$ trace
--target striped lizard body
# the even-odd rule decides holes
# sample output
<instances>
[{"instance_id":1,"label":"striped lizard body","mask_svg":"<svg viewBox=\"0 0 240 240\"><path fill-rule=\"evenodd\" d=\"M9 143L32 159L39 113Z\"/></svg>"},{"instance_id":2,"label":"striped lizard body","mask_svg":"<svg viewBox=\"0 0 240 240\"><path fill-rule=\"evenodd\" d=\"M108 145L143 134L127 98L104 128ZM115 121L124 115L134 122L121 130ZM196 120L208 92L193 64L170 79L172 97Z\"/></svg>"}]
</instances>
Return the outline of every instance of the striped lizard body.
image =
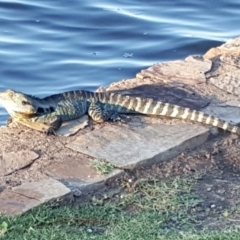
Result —
<instances>
[{"instance_id":1,"label":"striped lizard body","mask_svg":"<svg viewBox=\"0 0 240 240\"><path fill-rule=\"evenodd\" d=\"M82 90L65 92L63 93L51 95L44 98L38 98L19 92L12 90L7 90L0 93L0 102L7 110L13 119L29 127L42 131L49 132L53 132L59 128L62 122L78 118L87 113L95 122L103 122L108 120L121 121L121 117L119 114L137 113L147 115L163 116L193 121L216 127L240 135L240 128L230 123L213 116L203 113L203 112L155 100L149 98L145 98L121 95L121 94L106 92L93 92Z\"/></svg>"}]
</instances>

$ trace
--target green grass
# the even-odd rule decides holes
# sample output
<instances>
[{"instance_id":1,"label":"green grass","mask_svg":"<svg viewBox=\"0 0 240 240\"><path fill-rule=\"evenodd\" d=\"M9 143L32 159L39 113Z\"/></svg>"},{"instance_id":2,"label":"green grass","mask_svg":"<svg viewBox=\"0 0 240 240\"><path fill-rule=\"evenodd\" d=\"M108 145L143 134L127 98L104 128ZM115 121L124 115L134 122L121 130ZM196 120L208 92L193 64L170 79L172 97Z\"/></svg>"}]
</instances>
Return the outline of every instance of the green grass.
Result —
<instances>
[{"instance_id":1,"label":"green grass","mask_svg":"<svg viewBox=\"0 0 240 240\"><path fill-rule=\"evenodd\" d=\"M192 214L189 214L190 210L200 201L192 192L192 188L195 184L195 180L185 179L177 179L168 182L154 181L149 181L142 179L128 187L123 193L117 196L113 196L110 200L104 196L93 203L88 203L81 206L60 206L56 204L46 205L41 206L21 216L15 217L0 217L0 233L1 239L14 240L64 240L91 239L116 240L120 239L129 240L135 239L139 240L143 239L204 240L206 239L211 240L240 239L240 230L223 230L218 232L196 231L194 227L198 223Z\"/></svg>"},{"instance_id":2,"label":"green grass","mask_svg":"<svg viewBox=\"0 0 240 240\"><path fill-rule=\"evenodd\" d=\"M106 160L101 159L97 159L95 160L91 163L91 167L93 167L98 173L103 174L108 174L112 172L116 167L112 164L106 161Z\"/></svg>"}]
</instances>

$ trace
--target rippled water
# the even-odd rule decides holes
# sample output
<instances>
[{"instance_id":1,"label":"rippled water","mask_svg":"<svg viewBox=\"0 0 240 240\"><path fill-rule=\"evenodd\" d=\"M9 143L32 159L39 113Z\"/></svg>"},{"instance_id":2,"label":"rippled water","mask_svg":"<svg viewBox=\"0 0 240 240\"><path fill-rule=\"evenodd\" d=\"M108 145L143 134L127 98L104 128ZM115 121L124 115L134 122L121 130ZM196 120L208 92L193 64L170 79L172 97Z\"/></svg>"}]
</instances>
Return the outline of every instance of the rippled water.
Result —
<instances>
[{"instance_id":1,"label":"rippled water","mask_svg":"<svg viewBox=\"0 0 240 240\"><path fill-rule=\"evenodd\" d=\"M145 68L157 62L167 61L186 57L191 54L202 54L210 48L221 44L226 40L240 35L240 4L238 0L199 1L177 0L154 0L150 1L124 0L111 1L107 0L100 1L94 0L90 1L70 0L49 1L37 0L32 1L26 0L0 1L0 90L11 88L39 96L43 96L72 89L82 89L94 90L99 87L124 78L132 78L140 69ZM0 108L0 125L7 119L7 114L4 109Z\"/></svg>"}]
</instances>

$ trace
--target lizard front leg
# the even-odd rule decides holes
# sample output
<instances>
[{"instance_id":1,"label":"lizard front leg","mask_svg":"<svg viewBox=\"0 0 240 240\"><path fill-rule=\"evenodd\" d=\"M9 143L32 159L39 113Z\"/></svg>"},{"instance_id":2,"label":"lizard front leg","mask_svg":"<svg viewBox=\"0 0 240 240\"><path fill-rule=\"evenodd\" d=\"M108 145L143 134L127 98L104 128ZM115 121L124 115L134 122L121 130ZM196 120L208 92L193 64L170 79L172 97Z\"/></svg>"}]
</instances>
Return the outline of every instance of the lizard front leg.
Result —
<instances>
[{"instance_id":1,"label":"lizard front leg","mask_svg":"<svg viewBox=\"0 0 240 240\"><path fill-rule=\"evenodd\" d=\"M59 117L55 115L54 116L51 114L46 114L38 117L34 117L25 119L15 119L13 120L23 125L35 130L46 133L47 134L55 134L56 130L59 129L62 123L62 119Z\"/></svg>"}]
</instances>

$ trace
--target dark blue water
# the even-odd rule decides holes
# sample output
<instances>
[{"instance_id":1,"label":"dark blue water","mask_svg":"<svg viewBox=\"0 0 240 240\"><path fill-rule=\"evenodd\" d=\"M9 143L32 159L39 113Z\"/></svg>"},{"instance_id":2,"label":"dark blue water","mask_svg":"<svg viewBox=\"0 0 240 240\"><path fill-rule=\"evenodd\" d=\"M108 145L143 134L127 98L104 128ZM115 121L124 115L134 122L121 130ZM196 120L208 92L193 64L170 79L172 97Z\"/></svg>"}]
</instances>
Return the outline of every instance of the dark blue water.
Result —
<instances>
[{"instance_id":1,"label":"dark blue water","mask_svg":"<svg viewBox=\"0 0 240 240\"><path fill-rule=\"evenodd\" d=\"M221 44L227 40L240 35L240 0L221 0L215 1L203 0L199 1L175 0L153 0L149 1L131 0L119 0L115 1L105 0L100 1L94 0L89 1L79 0L31 0L0 1L0 91L7 88L11 88L39 96L43 96L63 91L82 88L94 91L97 87L107 85L111 82L134 77L137 72L155 63L183 58L191 54L202 54L210 48ZM4 109L0 108L0 125L7 119L7 114Z\"/></svg>"}]
</instances>

